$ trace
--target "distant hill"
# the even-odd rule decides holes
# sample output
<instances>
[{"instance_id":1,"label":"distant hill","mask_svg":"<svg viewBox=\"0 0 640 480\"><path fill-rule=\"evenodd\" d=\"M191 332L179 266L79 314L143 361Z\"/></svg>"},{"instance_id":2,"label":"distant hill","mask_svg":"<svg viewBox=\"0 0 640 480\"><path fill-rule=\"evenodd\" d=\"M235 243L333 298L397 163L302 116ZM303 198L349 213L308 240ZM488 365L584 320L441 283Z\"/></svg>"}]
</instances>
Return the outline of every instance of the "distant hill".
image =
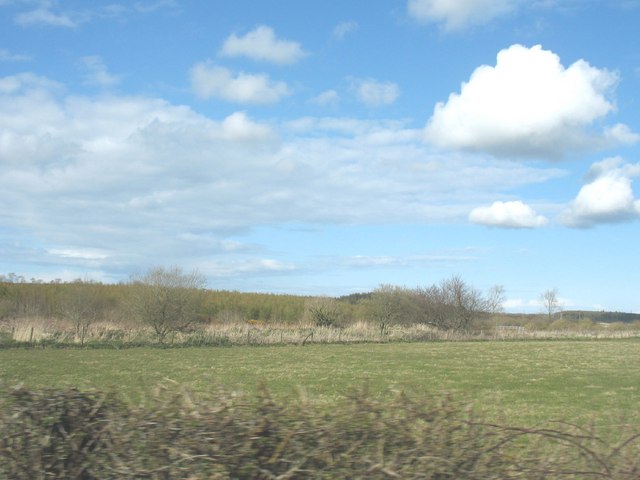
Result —
<instances>
[{"instance_id":1,"label":"distant hill","mask_svg":"<svg viewBox=\"0 0 640 480\"><path fill-rule=\"evenodd\" d=\"M631 323L636 321L640 321L640 314L636 313L601 311L577 310L567 310L553 313L553 320L561 319L577 322L581 320L588 319L596 323L603 323L607 324L619 322L626 323ZM534 323L541 320L544 321L547 317L546 313L505 313L501 315L505 322L518 325L530 322Z\"/></svg>"},{"instance_id":2,"label":"distant hill","mask_svg":"<svg viewBox=\"0 0 640 480\"><path fill-rule=\"evenodd\" d=\"M612 323L617 322L630 323L636 321L640 321L640 314L634 313L617 312L597 311L563 311L561 316L565 319L574 320L579 320L587 318L597 323Z\"/></svg>"}]
</instances>

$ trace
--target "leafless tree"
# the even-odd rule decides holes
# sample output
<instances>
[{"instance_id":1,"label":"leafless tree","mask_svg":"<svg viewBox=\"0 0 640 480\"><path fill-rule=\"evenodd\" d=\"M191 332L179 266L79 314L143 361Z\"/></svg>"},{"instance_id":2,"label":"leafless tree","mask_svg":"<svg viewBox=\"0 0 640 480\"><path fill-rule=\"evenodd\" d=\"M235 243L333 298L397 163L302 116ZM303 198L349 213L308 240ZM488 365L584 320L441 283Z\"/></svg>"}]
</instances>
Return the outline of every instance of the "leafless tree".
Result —
<instances>
[{"instance_id":1,"label":"leafless tree","mask_svg":"<svg viewBox=\"0 0 640 480\"><path fill-rule=\"evenodd\" d=\"M444 291L447 302L451 309L448 327L455 330L465 330L469 328L473 319L484 310L484 301L480 292L476 289L465 282L458 276L452 276L451 278L442 282L441 289Z\"/></svg>"},{"instance_id":2,"label":"leafless tree","mask_svg":"<svg viewBox=\"0 0 640 480\"><path fill-rule=\"evenodd\" d=\"M431 325L444 330L465 330L470 328L473 319L486 310L486 303L481 293L476 289L462 280L459 276L453 276L439 283L425 289L418 289L418 293L421 300L421 322Z\"/></svg>"},{"instance_id":3,"label":"leafless tree","mask_svg":"<svg viewBox=\"0 0 640 480\"><path fill-rule=\"evenodd\" d=\"M130 301L131 308L143 322L151 326L156 334L160 343L164 342L167 334L186 328L196 320L204 298L205 277L198 272L184 273L180 267L173 267L166 269L162 267L153 267L145 274L139 277L135 277L131 279L132 293Z\"/></svg>"},{"instance_id":4,"label":"leafless tree","mask_svg":"<svg viewBox=\"0 0 640 480\"><path fill-rule=\"evenodd\" d=\"M415 292L406 288L386 284L382 284L372 292L369 304L371 316L379 326L381 334L387 334L390 326L396 324L406 324L415 323L417 305L415 301Z\"/></svg>"},{"instance_id":5,"label":"leafless tree","mask_svg":"<svg viewBox=\"0 0 640 480\"><path fill-rule=\"evenodd\" d=\"M467 330L474 319L487 310L487 302L479 291L465 282L457 275L426 288L422 287L411 289L387 285L382 285L372 293L370 303L371 315L381 326L381 331L393 324L410 324L421 323L431 325L444 330Z\"/></svg>"},{"instance_id":6,"label":"leafless tree","mask_svg":"<svg viewBox=\"0 0 640 480\"><path fill-rule=\"evenodd\" d=\"M560 303L558 295L558 291L557 287L552 289L547 289L542 293L540 298L543 305L544 309L548 316L549 321L551 321L553 314L560 310Z\"/></svg>"},{"instance_id":7,"label":"leafless tree","mask_svg":"<svg viewBox=\"0 0 640 480\"><path fill-rule=\"evenodd\" d=\"M493 285L489 290L485 299L486 311L493 316L504 311L505 293L505 288L501 285Z\"/></svg>"}]
</instances>

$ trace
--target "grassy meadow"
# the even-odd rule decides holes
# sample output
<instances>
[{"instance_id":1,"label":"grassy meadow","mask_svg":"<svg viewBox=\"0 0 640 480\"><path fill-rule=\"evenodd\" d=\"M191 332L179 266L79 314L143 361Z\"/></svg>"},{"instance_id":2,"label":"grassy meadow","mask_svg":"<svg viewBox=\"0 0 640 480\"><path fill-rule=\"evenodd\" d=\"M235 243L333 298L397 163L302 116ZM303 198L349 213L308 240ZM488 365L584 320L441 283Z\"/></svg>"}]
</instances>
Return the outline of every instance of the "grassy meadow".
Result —
<instances>
[{"instance_id":1,"label":"grassy meadow","mask_svg":"<svg viewBox=\"0 0 640 480\"><path fill-rule=\"evenodd\" d=\"M618 422L627 424L640 422L640 340L593 340L448 342L266 346L241 346L210 348L133 348L120 350L82 349L0 349L0 380L6 387L21 383L30 388L74 386L84 389L113 389L125 398L137 401L159 384L182 384L197 392L206 392L220 386L235 391L252 393L263 381L276 397L289 400L301 395L322 402L333 402L356 388L366 385L374 396L384 396L398 390L414 395L446 392L463 401L471 401L495 420L521 424L532 424L554 419L613 426Z\"/></svg>"}]
</instances>

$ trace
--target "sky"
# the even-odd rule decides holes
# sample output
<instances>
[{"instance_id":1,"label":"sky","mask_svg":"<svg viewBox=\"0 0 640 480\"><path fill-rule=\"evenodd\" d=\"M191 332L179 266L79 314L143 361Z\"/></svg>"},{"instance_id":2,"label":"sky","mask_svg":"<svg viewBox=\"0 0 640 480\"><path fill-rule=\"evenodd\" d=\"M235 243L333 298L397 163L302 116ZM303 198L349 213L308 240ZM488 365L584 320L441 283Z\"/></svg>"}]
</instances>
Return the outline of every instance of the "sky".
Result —
<instances>
[{"instance_id":1,"label":"sky","mask_svg":"<svg viewBox=\"0 0 640 480\"><path fill-rule=\"evenodd\" d=\"M119 283L154 266L178 266L204 274L211 289L335 296L370 291L381 285L428 286L455 275L481 291L503 285L508 312L539 312L541 292L556 287L563 308L640 312L640 32L640 0L161 0L0 0L0 273L46 280L80 278Z\"/></svg>"}]
</instances>

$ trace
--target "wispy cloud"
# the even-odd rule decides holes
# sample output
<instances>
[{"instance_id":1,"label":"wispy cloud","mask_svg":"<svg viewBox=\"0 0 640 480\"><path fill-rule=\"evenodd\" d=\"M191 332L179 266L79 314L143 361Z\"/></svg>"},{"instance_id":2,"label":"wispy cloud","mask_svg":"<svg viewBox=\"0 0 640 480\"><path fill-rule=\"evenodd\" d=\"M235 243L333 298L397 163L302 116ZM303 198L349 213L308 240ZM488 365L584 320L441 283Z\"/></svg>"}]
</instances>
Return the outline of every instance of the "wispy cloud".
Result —
<instances>
[{"instance_id":1,"label":"wispy cloud","mask_svg":"<svg viewBox=\"0 0 640 480\"><path fill-rule=\"evenodd\" d=\"M352 21L346 21L340 23L334 27L332 34L334 38L338 40L342 40L348 35L358 30L359 26L358 22Z\"/></svg>"},{"instance_id":2,"label":"wispy cloud","mask_svg":"<svg viewBox=\"0 0 640 480\"><path fill-rule=\"evenodd\" d=\"M85 5L81 8L71 9L63 8L58 1L50 0L36 0L32 2L24 2L29 4L36 3L37 7L17 13L14 18L15 23L24 27L44 27L77 28L82 25L99 19L121 19L133 16L153 14L162 11L174 12L179 10L180 4L174 0L138 1L131 4L113 3L102 5Z\"/></svg>"},{"instance_id":3,"label":"wispy cloud","mask_svg":"<svg viewBox=\"0 0 640 480\"><path fill-rule=\"evenodd\" d=\"M9 50L5 48L0 48L0 61L13 62L22 62L31 60L31 57L27 55L13 53Z\"/></svg>"},{"instance_id":4,"label":"wispy cloud","mask_svg":"<svg viewBox=\"0 0 640 480\"><path fill-rule=\"evenodd\" d=\"M338 93L334 90L327 90L312 98L309 102L322 106L332 105L336 105L340 102L340 97Z\"/></svg>"},{"instance_id":5,"label":"wispy cloud","mask_svg":"<svg viewBox=\"0 0 640 480\"><path fill-rule=\"evenodd\" d=\"M113 87L119 84L123 76L111 74L108 69L103 60L100 56L86 56L81 58L81 63L86 72L85 79L85 83L101 87Z\"/></svg>"},{"instance_id":6,"label":"wispy cloud","mask_svg":"<svg viewBox=\"0 0 640 480\"><path fill-rule=\"evenodd\" d=\"M255 275L273 275L290 273L294 272L299 268L294 264L281 261L269 258L246 258L248 259L211 261L202 263L198 269L206 275L212 277L222 277L222 278L246 275L248 274Z\"/></svg>"},{"instance_id":7,"label":"wispy cloud","mask_svg":"<svg viewBox=\"0 0 640 480\"><path fill-rule=\"evenodd\" d=\"M80 19L78 14L74 14L66 12L54 12L51 8L48 1L41 6L35 9L18 14L14 19L17 24L25 27L30 26L47 26L69 28L74 28L78 27L82 20Z\"/></svg>"},{"instance_id":8,"label":"wispy cloud","mask_svg":"<svg viewBox=\"0 0 640 480\"><path fill-rule=\"evenodd\" d=\"M430 264L468 262L478 260L477 256L472 255L468 252L453 252L451 253L446 253L430 255L416 255L396 256L392 255L378 256L358 255L341 259L340 263L345 266L355 268L385 268L415 266L422 266Z\"/></svg>"},{"instance_id":9,"label":"wispy cloud","mask_svg":"<svg viewBox=\"0 0 640 480\"><path fill-rule=\"evenodd\" d=\"M390 82L382 82L371 78L363 79L350 77L349 80L353 91L360 102L370 107L377 107L389 105L394 103L400 95L400 88L396 83Z\"/></svg>"},{"instance_id":10,"label":"wispy cloud","mask_svg":"<svg viewBox=\"0 0 640 480\"><path fill-rule=\"evenodd\" d=\"M154 13L158 11L167 9L172 10L178 9L181 6L177 0L153 0L151 1L138 1L134 2L133 6L136 11L142 13Z\"/></svg>"}]
</instances>

